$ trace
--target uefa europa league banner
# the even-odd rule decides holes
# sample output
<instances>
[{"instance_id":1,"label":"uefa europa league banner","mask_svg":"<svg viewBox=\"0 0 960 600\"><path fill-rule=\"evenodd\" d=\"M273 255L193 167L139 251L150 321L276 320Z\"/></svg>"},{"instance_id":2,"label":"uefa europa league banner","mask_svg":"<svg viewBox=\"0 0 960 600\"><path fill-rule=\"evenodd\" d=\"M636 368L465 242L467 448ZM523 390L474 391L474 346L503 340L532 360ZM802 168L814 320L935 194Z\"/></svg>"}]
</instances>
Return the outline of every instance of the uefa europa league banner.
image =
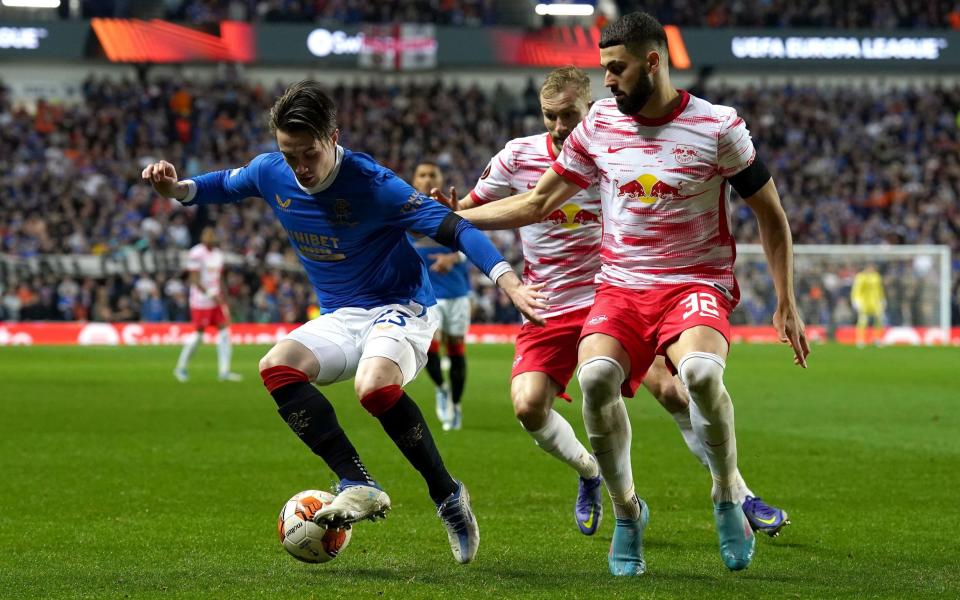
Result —
<instances>
[{"instance_id":1,"label":"uefa europa league banner","mask_svg":"<svg viewBox=\"0 0 960 600\"><path fill-rule=\"evenodd\" d=\"M538 30L501 27L447 27L417 24L366 25L223 22L200 27L158 20L120 19L95 19L88 21L0 22L0 62L31 59L75 61L88 60L136 64L226 62L262 65L403 71L445 68L534 67L549 68L569 64L596 69L600 28L579 26L561 26ZM666 26L672 67L681 70L715 67L777 73L828 69L860 73L867 71L955 72L960 66L960 32L939 30L708 29Z\"/></svg>"}]
</instances>

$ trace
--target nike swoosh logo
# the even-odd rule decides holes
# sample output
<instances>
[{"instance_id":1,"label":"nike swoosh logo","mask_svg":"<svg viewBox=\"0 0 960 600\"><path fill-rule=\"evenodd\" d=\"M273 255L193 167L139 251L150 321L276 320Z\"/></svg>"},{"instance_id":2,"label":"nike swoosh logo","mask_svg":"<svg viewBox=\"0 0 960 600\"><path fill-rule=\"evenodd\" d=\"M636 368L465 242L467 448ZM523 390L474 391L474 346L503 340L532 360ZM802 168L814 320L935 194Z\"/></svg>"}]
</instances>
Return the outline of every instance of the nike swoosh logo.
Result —
<instances>
[{"instance_id":1,"label":"nike swoosh logo","mask_svg":"<svg viewBox=\"0 0 960 600\"><path fill-rule=\"evenodd\" d=\"M535 188L537 184L536 183L530 184L528 183L526 187L528 188L526 189L533 189Z\"/></svg>"},{"instance_id":2,"label":"nike swoosh logo","mask_svg":"<svg viewBox=\"0 0 960 600\"><path fill-rule=\"evenodd\" d=\"M771 525L775 523L779 517L775 516L768 519L764 519L759 517L755 517L756 520L761 523L765 525Z\"/></svg>"},{"instance_id":3,"label":"nike swoosh logo","mask_svg":"<svg viewBox=\"0 0 960 600\"><path fill-rule=\"evenodd\" d=\"M726 439L721 442L716 444L714 444L706 440L703 440L705 444L711 447L718 447L722 446L727 443L728 439Z\"/></svg>"},{"instance_id":4,"label":"nike swoosh logo","mask_svg":"<svg viewBox=\"0 0 960 600\"><path fill-rule=\"evenodd\" d=\"M614 146L608 146L607 153L615 153L627 149L641 149L647 154L655 154L661 150L661 146L657 144L648 144L646 145L636 145Z\"/></svg>"},{"instance_id":5,"label":"nike swoosh logo","mask_svg":"<svg viewBox=\"0 0 960 600\"><path fill-rule=\"evenodd\" d=\"M592 510L590 516L590 518L586 521L582 521L581 523L584 527L588 529L592 528L594 521L595 512L596 511Z\"/></svg>"}]
</instances>

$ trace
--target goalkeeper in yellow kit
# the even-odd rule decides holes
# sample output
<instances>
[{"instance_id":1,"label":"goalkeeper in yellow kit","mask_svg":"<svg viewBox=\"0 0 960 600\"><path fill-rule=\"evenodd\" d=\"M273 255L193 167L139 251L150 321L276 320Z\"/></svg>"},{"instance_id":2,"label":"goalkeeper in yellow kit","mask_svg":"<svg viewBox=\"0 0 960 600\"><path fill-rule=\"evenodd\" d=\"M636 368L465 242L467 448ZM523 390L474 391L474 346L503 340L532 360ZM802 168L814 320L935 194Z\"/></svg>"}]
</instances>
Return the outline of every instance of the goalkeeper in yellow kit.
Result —
<instances>
[{"instance_id":1,"label":"goalkeeper in yellow kit","mask_svg":"<svg viewBox=\"0 0 960 600\"><path fill-rule=\"evenodd\" d=\"M866 268L855 276L851 292L851 302L858 315L856 330L856 342L858 347L863 347L866 342L868 321L872 319L876 333L874 342L880 343L884 321L885 299L882 278L873 264L868 264Z\"/></svg>"}]
</instances>

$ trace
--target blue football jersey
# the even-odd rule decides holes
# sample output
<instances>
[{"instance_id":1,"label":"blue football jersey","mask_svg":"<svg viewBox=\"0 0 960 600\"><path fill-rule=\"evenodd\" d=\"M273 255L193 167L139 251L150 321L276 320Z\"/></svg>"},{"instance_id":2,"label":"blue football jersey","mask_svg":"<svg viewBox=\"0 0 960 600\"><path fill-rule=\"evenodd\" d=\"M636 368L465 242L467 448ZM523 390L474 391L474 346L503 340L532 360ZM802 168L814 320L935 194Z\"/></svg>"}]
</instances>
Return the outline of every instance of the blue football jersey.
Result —
<instances>
[{"instance_id":1,"label":"blue football jersey","mask_svg":"<svg viewBox=\"0 0 960 600\"><path fill-rule=\"evenodd\" d=\"M301 186L279 152L260 154L245 167L209 173L187 180L190 192L183 204L231 203L258 196L268 203L286 232L315 291L324 313L345 307L372 308L386 304L416 302L427 307L436 303L424 263L407 238L407 229L437 238L438 228L451 211L441 204L418 192L388 169L378 164L368 155L349 151L338 146L335 168L324 181L309 190ZM456 250L462 250L487 276L504 259L486 237L464 219L457 226L454 234Z\"/></svg>"},{"instance_id":2,"label":"blue football jersey","mask_svg":"<svg viewBox=\"0 0 960 600\"><path fill-rule=\"evenodd\" d=\"M470 294L469 266L463 262L456 263L451 270L446 273L439 273L428 269L434 263L430 255L449 253L449 249L427 238L423 238L419 240L413 240L414 247L427 267L429 279L436 297L446 299L466 296Z\"/></svg>"}]
</instances>

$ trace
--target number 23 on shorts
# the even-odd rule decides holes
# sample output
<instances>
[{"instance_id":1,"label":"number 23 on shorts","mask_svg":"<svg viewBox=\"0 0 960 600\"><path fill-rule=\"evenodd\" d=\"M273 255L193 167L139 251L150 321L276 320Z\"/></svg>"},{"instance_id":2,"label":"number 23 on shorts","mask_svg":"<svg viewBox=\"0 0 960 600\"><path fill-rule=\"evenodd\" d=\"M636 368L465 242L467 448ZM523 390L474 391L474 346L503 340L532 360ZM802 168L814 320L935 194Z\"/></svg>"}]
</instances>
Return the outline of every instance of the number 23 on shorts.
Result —
<instances>
[{"instance_id":1,"label":"number 23 on shorts","mask_svg":"<svg viewBox=\"0 0 960 600\"><path fill-rule=\"evenodd\" d=\"M398 311L390 309L381 314L374 322L374 325L379 325L384 326L395 325L401 327L406 326L406 316Z\"/></svg>"}]
</instances>

